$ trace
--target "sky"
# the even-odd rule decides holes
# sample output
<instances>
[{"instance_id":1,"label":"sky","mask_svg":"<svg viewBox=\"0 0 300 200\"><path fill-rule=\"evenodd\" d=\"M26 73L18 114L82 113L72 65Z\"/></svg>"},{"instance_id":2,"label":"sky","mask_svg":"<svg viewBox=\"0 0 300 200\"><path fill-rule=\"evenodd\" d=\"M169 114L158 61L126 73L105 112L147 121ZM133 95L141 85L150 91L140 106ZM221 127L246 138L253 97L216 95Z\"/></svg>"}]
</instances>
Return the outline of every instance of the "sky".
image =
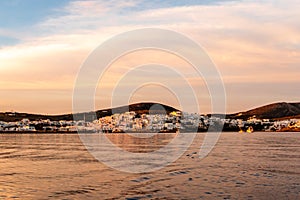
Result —
<instances>
[{"instance_id":1,"label":"sky","mask_svg":"<svg viewBox=\"0 0 300 200\"><path fill-rule=\"evenodd\" d=\"M83 0L79 1L63 0L42 1L38 0L1 0L0 5L0 112L11 111L50 114L72 113L72 100L74 84L80 68L92 51L112 36L131 30L143 28L160 28L175 31L194 40L203 48L219 70L223 81L226 93L226 109L227 113L237 112L274 102L300 102L300 20L300 5L297 0L277 0L229 1L221 0L211 1L183 0L179 1L165 0L148 1L144 0L130 0L126 1L112 0ZM95 95L95 109L110 107L111 93L116 83L125 73L124 69L130 69L135 66L153 62L166 64L185 71L189 66L181 60L161 52L141 51L123 57L112 65L100 82ZM174 94L164 87L154 84L141 86L130 98L129 102L150 101L157 101L178 107L178 100ZM201 112L206 113L211 111L209 95L204 82L200 79L188 80L194 87L199 88L197 97L201 106ZM176 85L180 90L180 83ZM123 98L122 93L118 98ZM177 82L173 79L172 84Z\"/></svg>"}]
</instances>

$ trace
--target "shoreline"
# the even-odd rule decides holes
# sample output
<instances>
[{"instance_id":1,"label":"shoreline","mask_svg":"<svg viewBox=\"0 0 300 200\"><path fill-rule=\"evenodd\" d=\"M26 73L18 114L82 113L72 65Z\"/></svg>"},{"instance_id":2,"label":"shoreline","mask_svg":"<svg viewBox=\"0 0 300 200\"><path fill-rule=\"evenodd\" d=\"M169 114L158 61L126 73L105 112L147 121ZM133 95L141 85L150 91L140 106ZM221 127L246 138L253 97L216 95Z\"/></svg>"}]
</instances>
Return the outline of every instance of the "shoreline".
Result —
<instances>
[{"instance_id":1,"label":"shoreline","mask_svg":"<svg viewBox=\"0 0 300 200\"><path fill-rule=\"evenodd\" d=\"M60 135L58 134L110 134L108 135L117 134L128 134L132 133L145 134L150 133L152 134L156 132L116 132L114 133L94 132L85 132L69 131L61 132L63 131L58 132L50 131L44 132L46 131L4 131L0 131L0 135L9 134L24 134L39 135L56 134ZM251 133L275 133L273 134L280 133L300 133L300 131L299 129L293 130L289 130L283 129L285 130L275 131L255 131ZM195 133L195 132L182 132L178 131L179 132L157 132L155 133L158 134L172 134L185 133L183 134ZM252 134L250 133L245 132L227 131L221 131L221 133L231 133L248 134ZM196 133L211 133L215 131L205 131L207 132L200 131L202 132L196 132Z\"/></svg>"}]
</instances>

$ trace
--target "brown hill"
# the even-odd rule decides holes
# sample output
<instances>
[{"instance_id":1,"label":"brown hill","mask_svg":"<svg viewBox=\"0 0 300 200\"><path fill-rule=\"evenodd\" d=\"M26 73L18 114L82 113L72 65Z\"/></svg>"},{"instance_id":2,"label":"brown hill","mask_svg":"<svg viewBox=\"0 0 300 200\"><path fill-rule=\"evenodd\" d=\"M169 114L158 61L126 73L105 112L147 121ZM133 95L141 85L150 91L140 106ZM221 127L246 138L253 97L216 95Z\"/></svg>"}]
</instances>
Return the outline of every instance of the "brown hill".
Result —
<instances>
[{"instance_id":1,"label":"brown hill","mask_svg":"<svg viewBox=\"0 0 300 200\"><path fill-rule=\"evenodd\" d=\"M279 119L300 118L300 103L288 103L282 102L263 106L258 108L252 109L248 111L232 114L227 115L226 118L237 119L247 119L251 117L255 116L260 119ZM127 106L122 106L111 109L107 109L99 110L95 112L90 112L80 113L74 114L76 119L84 119L87 121L91 121L97 118L113 115L111 114L116 113L122 113L128 111L134 111L139 114L148 113L150 108L155 104L160 106L154 106L155 109L152 109L152 113L162 113L162 107L165 111L164 112L169 113L173 111L179 111L172 107L166 105L153 103L138 103ZM13 121L17 121L27 118L31 120L41 120L50 119L51 121L68 120L73 120L73 114L55 115L43 115L37 114L19 113L7 112L5 113L0 113L0 121L7 121L5 122Z\"/></svg>"},{"instance_id":2,"label":"brown hill","mask_svg":"<svg viewBox=\"0 0 300 200\"><path fill-rule=\"evenodd\" d=\"M257 117L255 118L264 119L271 119L290 118L295 118L299 117L300 113L300 103L291 103L281 102L279 103L275 103L267 105L244 112L228 115L229 118L234 118L247 119L255 115Z\"/></svg>"},{"instance_id":3,"label":"brown hill","mask_svg":"<svg viewBox=\"0 0 300 200\"><path fill-rule=\"evenodd\" d=\"M122 113L128 111L134 111L139 114L147 114L151 107L151 112L154 113L169 113L173 111L178 111L178 110L172 107L165 105L157 103L136 103L128 106L122 106L110 109L105 109L99 110L95 112L89 112L72 114L54 115L46 115L34 114L24 113L10 112L0 113L0 121L10 122L22 120L22 119L26 118L33 121L36 120L43 120L50 119L51 121L68 120L73 120L74 117L76 120L80 119L84 119L87 121L92 121L96 118L98 119L98 118L112 115L114 113ZM95 115L96 112L96 116Z\"/></svg>"}]
</instances>

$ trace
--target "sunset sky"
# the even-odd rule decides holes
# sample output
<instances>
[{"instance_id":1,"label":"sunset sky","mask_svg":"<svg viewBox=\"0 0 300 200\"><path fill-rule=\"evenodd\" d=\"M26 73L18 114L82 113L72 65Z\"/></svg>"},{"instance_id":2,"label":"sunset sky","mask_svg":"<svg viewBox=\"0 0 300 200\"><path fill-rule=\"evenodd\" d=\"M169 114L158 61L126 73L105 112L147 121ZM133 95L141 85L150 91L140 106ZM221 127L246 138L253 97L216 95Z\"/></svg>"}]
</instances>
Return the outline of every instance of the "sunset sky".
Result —
<instances>
[{"instance_id":1,"label":"sunset sky","mask_svg":"<svg viewBox=\"0 0 300 200\"><path fill-rule=\"evenodd\" d=\"M82 1L60 0L1 0L0 5L0 112L10 111L51 114L67 113L72 111L72 95L75 80L80 67L89 54L103 42L114 35L135 29L149 27L173 30L185 35L194 40L204 48L219 70L224 82L227 96L227 112L230 113L244 110L270 103L283 101L292 102L300 102L300 5L298 0L229 1L189 0L176 1L170 0L129 0L125 1L113 0L92 0ZM129 55L116 63L114 69L108 72L105 83L109 87L111 83L122 71L120 67L142 64L147 61L157 61L162 58L170 65L175 64L184 68L184 64L162 53L137 52L137 55ZM106 99L107 91L102 90L97 108L103 108L109 105ZM168 94L165 98L158 92L154 92L148 99L168 103ZM202 112L209 112L209 107L203 106ZM137 94L131 101L140 101ZM153 84L151 91L158 91Z\"/></svg>"}]
</instances>

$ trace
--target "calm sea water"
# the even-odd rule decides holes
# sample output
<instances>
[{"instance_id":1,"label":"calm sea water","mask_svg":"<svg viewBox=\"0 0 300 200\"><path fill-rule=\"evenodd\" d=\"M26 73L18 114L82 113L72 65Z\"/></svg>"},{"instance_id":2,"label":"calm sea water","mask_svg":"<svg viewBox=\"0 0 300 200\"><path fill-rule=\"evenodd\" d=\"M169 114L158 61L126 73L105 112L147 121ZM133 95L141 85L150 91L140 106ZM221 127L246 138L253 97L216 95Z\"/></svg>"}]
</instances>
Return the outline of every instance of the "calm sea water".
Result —
<instances>
[{"instance_id":1,"label":"calm sea water","mask_svg":"<svg viewBox=\"0 0 300 200\"><path fill-rule=\"evenodd\" d=\"M40 135L0 134L0 199L250 199L300 199L300 133L254 133L250 134L228 133L223 133L218 143L209 156L202 160L198 159L196 154L205 135L201 133L196 137L192 146L177 161L162 169L151 173L133 174L118 171L110 168L93 158L82 143L78 135L68 135L58 134ZM135 152L145 152L154 150L163 145L171 136L162 136L165 142L144 142L140 139L136 140L128 140L126 135L109 135L111 141L120 147Z\"/></svg>"}]
</instances>

